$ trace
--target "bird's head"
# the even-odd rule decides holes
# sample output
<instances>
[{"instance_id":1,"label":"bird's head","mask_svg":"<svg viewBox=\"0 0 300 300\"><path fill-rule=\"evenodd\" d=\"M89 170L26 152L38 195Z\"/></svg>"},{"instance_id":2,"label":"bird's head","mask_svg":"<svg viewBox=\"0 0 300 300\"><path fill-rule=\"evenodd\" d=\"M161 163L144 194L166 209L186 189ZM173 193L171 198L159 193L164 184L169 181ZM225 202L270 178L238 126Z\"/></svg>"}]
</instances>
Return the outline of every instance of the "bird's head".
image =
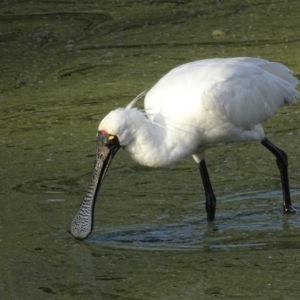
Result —
<instances>
[{"instance_id":1,"label":"bird's head","mask_svg":"<svg viewBox=\"0 0 300 300\"><path fill-rule=\"evenodd\" d=\"M84 239L89 236L93 228L93 224L94 206L99 189L111 162L112 162L114 156L121 147L126 147L132 139L134 132L134 126L133 126L137 110L132 108L126 108L124 109L117 109L109 113L101 122L98 128L97 141L97 153L92 176L88 189L78 212L72 221L70 231L73 236L78 239Z\"/></svg>"},{"instance_id":2,"label":"bird's head","mask_svg":"<svg viewBox=\"0 0 300 300\"><path fill-rule=\"evenodd\" d=\"M124 147L128 145L132 139L135 129L133 120L135 119L135 115L137 111L136 109L119 108L112 111L100 122L98 129L98 133L104 132L117 137L119 141L120 146Z\"/></svg>"}]
</instances>

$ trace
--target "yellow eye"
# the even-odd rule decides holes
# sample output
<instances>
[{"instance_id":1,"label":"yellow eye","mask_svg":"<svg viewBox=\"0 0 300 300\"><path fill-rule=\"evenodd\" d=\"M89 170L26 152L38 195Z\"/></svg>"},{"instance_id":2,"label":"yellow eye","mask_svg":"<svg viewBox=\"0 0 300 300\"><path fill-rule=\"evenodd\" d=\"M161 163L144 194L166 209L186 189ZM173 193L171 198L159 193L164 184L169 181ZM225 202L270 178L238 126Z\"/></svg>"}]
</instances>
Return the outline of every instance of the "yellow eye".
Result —
<instances>
[{"instance_id":1,"label":"yellow eye","mask_svg":"<svg viewBox=\"0 0 300 300\"><path fill-rule=\"evenodd\" d=\"M115 137L112 135L111 134L108 138L109 141L110 139L110 141L114 139Z\"/></svg>"}]
</instances>

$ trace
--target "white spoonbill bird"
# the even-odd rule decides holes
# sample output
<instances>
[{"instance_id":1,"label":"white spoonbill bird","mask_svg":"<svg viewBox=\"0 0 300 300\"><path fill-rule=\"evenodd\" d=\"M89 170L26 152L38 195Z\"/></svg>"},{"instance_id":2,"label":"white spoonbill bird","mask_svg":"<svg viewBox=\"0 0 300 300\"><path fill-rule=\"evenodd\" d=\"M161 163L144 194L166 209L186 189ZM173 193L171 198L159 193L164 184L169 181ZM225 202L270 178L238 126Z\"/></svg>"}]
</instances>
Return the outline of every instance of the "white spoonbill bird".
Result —
<instances>
[{"instance_id":1,"label":"white spoonbill bird","mask_svg":"<svg viewBox=\"0 0 300 300\"><path fill-rule=\"evenodd\" d=\"M280 171L283 195L283 213L295 213L291 203L288 178L288 163L286 153L275 146L266 138L261 124L274 114L284 104L295 103L300 96L299 92L295 89L299 81L293 76L293 72L282 64L257 58L240 57L242 58L207 59L184 64L172 70L159 80L155 86L147 92L144 102L144 112L133 107L136 101L144 95L140 95L126 107L113 110L101 121L98 130L97 144L98 150L92 176L88 189L80 207L71 224L70 232L76 239L86 239L91 233L93 228L94 208L97 194L106 172L116 152L121 148L128 152L135 161L144 166L155 167L167 166L176 163L191 154L198 165L205 190L207 219L209 223L214 220L216 207L216 198L210 180L206 165L205 152L209 148L233 142L258 141L276 157L277 165Z\"/></svg>"}]
</instances>

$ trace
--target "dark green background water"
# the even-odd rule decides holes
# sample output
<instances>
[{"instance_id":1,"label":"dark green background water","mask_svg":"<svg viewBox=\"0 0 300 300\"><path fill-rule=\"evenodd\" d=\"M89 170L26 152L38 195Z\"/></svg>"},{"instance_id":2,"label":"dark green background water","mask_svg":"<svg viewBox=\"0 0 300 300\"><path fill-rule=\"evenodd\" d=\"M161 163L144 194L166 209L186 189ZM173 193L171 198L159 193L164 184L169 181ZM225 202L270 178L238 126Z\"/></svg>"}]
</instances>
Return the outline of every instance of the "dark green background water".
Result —
<instances>
[{"instance_id":1,"label":"dark green background water","mask_svg":"<svg viewBox=\"0 0 300 300\"><path fill-rule=\"evenodd\" d=\"M112 109L125 105L142 91L150 87L171 68L186 62L209 57L257 56L283 63L300 75L300 50L299 1L121 1L2 1L0 5L0 138L1 145L0 202L0 299L197 299L300 299L300 251L300 214L289 216L281 214L282 199L279 176L274 157L258 144L237 144L211 150L206 154L212 182L218 199L218 208L215 226L207 227L204 208L204 193L196 165L190 158L169 169L150 169L137 166L124 152L118 154L103 185L96 207L95 228L92 237L83 242L76 241L68 234L67 230L84 194L93 164L95 152L95 136L99 120ZM281 109L265 126L268 138L289 154L292 197L295 206L300 212L299 109L298 105Z\"/></svg>"}]
</instances>

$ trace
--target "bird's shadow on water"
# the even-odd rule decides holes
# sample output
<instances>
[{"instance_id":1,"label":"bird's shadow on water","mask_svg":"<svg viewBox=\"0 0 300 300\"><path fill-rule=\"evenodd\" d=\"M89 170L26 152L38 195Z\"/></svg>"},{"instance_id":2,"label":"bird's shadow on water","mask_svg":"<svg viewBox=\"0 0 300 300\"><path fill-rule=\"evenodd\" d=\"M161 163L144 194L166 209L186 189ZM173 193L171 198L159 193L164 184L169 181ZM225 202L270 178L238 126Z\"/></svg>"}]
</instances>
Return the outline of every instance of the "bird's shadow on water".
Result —
<instances>
[{"instance_id":1,"label":"bird's shadow on water","mask_svg":"<svg viewBox=\"0 0 300 300\"><path fill-rule=\"evenodd\" d=\"M183 216L182 222L162 225L142 224L127 225L106 229L96 228L92 236L87 239L88 242L98 244L105 247L146 250L165 251L171 251L220 250L224 250L233 248L240 249L259 249L270 247L270 243L276 239L276 248L281 247L278 244L279 236L291 234L300 229L300 219L299 214L287 215L283 215L277 205L270 209L262 211L260 208L252 209L248 209L253 198L259 199L280 198L282 191L260 192L251 191L228 196L220 197L220 201L250 201L245 207L244 211L225 211L217 214L217 220L213 223L207 224L205 216ZM295 196L300 194L300 190L292 189L291 194ZM300 205L293 205L299 213L300 213ZM293 247L300 247L300 242Z\"/></svg>"}]
</instances>

